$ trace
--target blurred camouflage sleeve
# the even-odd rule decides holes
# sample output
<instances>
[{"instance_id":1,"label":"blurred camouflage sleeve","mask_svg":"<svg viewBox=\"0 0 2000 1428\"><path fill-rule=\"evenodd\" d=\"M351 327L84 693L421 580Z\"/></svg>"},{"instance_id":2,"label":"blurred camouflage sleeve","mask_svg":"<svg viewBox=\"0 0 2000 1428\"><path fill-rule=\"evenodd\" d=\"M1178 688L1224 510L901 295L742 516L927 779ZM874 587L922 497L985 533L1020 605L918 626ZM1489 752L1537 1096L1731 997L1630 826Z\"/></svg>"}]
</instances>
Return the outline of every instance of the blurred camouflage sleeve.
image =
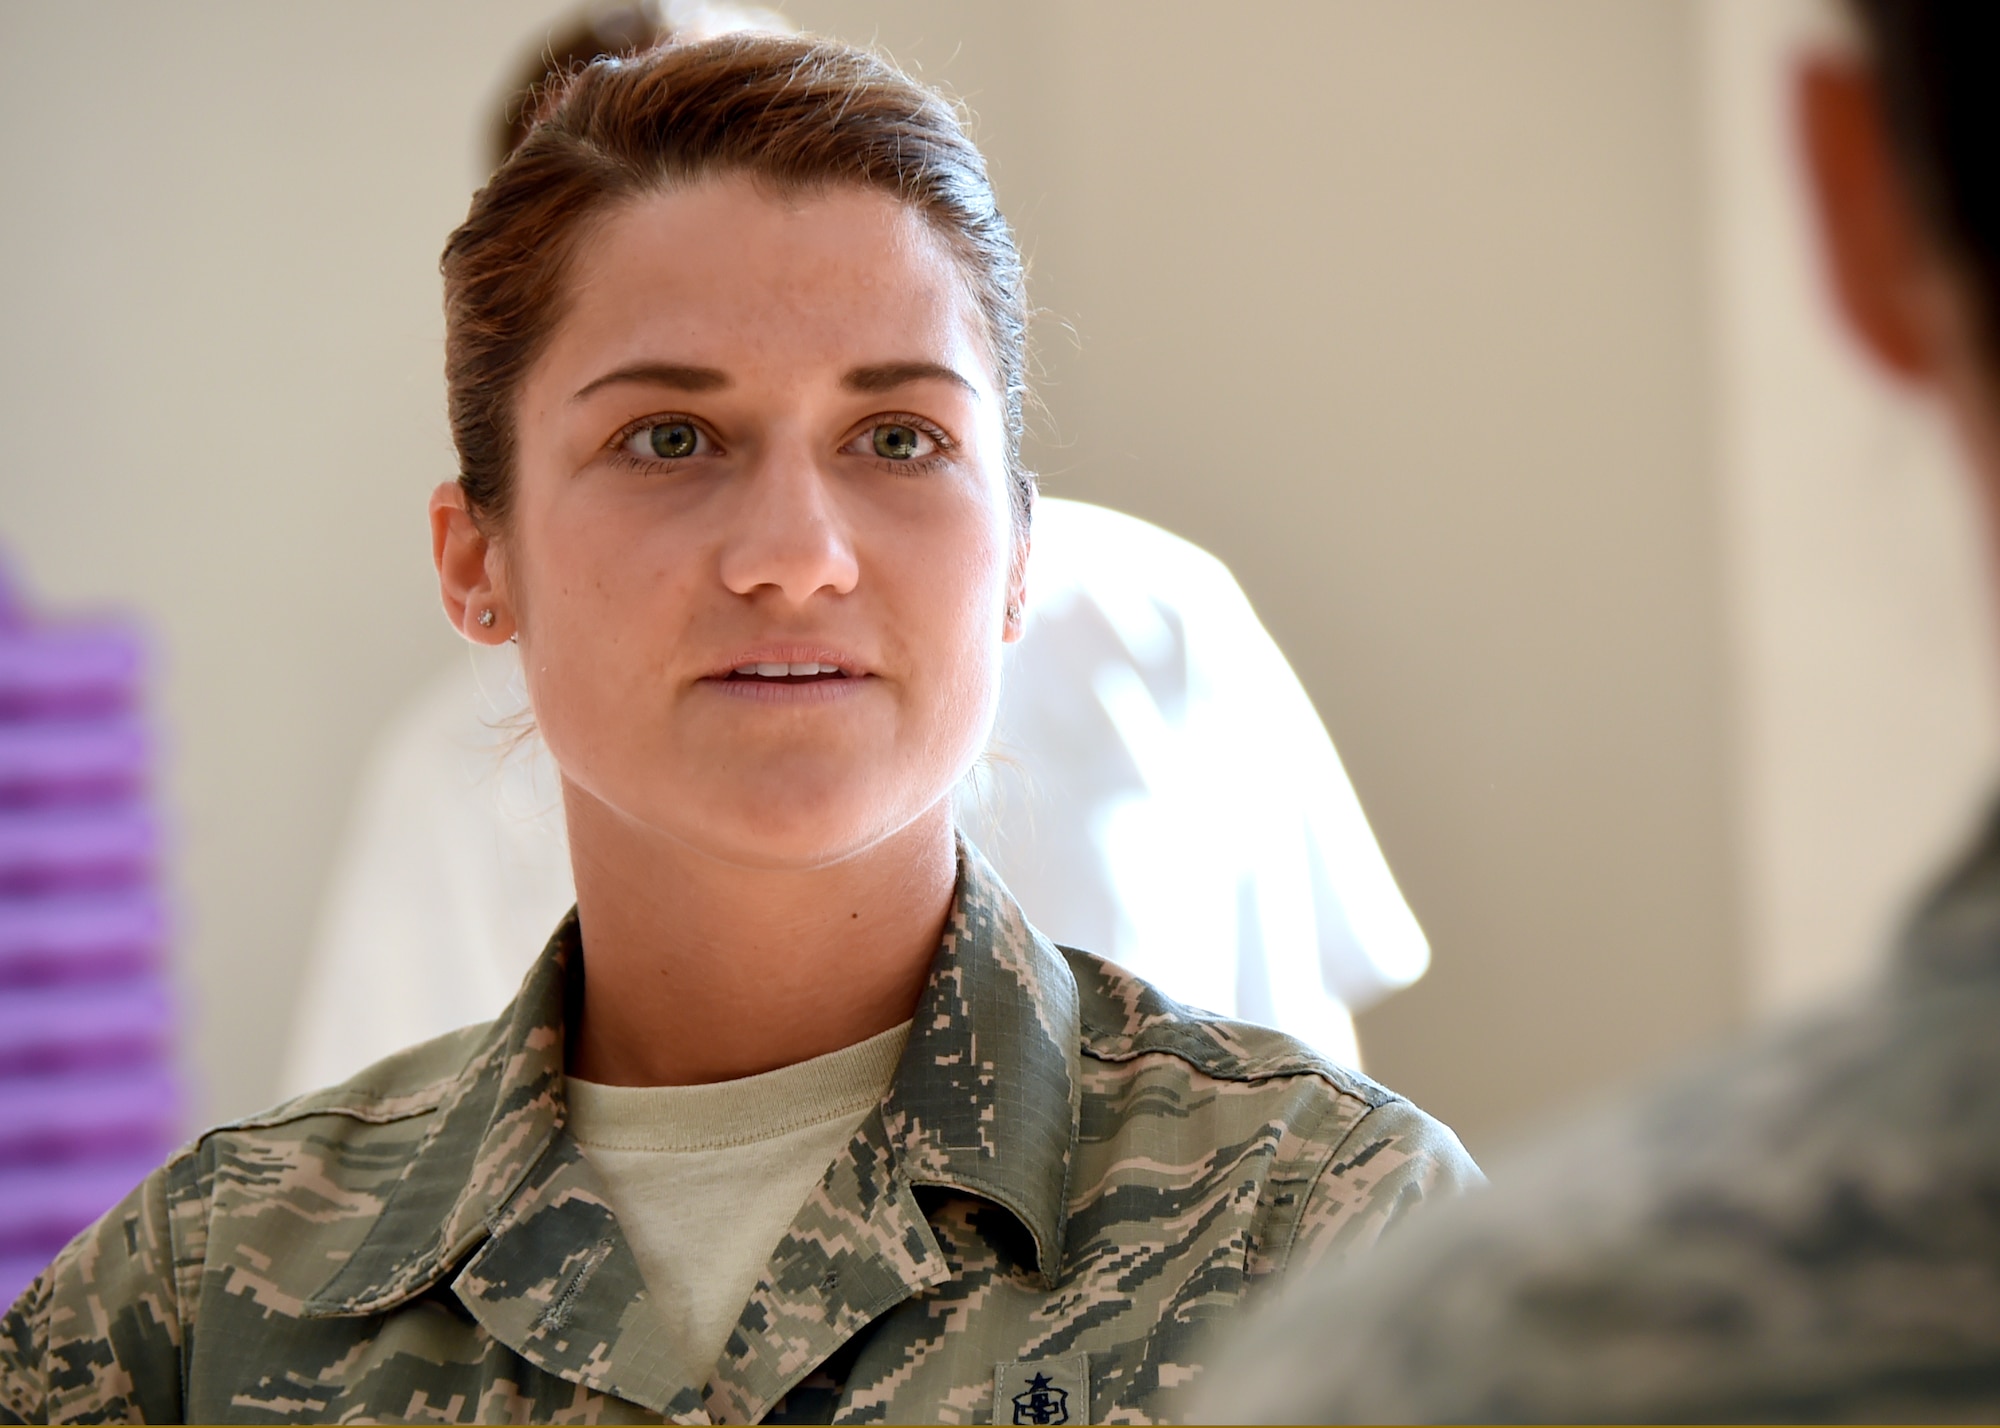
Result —
<instances>
[{"instance_id":1,"label":"blurred camouflage sleeve","mask_svg":"<svg viewBox=\"0 0 2000 1428\"><path fill-rule=\"evenodd\" d=\"M185 1158L151 1175L121 1202L73 1240L0 1320L0 1423L105 1422L178 1422L183 1420L181 1288L169 1225L173 1172L189 1167Z\"/></svg>"},{"instance_id":2,"label":"blurred camouflage sleeve","mask_svg":"<svg viewBox=\"0 0 2000 1428\"><path fill-rule=\"evenodd\" d=\"M1335 1149L1307 1196L1286 1268L1294 1272L1324 1260L1347 1258L1369 1247L1428 1199L1448 1199L1485 1184L1484 1176L1452 1131L1399 1097L1376 1107L1359 1120Z\"/></svg>"}]
</instances>

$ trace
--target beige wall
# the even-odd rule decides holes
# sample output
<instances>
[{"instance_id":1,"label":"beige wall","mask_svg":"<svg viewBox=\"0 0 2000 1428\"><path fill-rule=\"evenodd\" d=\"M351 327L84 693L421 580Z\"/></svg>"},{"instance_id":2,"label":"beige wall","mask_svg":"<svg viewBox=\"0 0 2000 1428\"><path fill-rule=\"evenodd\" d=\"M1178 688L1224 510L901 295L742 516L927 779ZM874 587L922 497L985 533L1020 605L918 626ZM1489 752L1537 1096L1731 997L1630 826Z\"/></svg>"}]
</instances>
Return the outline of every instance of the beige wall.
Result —
<instances>
[{"instance_id":1,"label":"beige wall","mask_svg":"<svg viewBox=\"0 0 2000 1428\"><path fill-rule=\"evenodd\" d=\"M1033 262L1048 417L1032 449L1052 491L1118 504L1207 544L1231 562L1317 700L1436 953L1432 976L1363 1021L1371 1070L1461 1126L1477 1149L1532 1114L1736 1021L1747 993L1736 907L1720 542L1711 431L1696 11L1668 0L1188 5L799 0L797 19L889 50L968 95ZM473 114L545 4L82 6L18 2L0 10L0 274L10 326L0 350L0 534L49 603L136 603L160 629L188 985L212 1113L244 1111L270 1093L296 965L360 751L381 717L451 650L429 587L419 505L451 462L440 413L435 257L475 174Z\"/></svg>"}]
</instances>

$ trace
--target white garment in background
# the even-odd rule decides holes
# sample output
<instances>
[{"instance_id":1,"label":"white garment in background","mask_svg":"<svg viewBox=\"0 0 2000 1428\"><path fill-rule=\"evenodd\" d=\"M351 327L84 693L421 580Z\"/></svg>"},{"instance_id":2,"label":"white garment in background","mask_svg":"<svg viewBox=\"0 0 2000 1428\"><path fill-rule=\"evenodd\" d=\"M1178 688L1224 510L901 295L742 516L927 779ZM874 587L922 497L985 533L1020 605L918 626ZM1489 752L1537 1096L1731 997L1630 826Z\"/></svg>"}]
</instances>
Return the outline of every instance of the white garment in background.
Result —
<instances>
[{"instance_id":1,"label":"white garment in background","mask_svg":"<svg viewBox=\"0 0 2000 1428\"><path fill-rule=\"evenodd\" d=\"M1343 1064L1358 1063L1350 1012L1418 978L1428 965L1428 948L1383 859L1330 740L1303 689L1226 568L1202 549L1136 518L1083 503L1045 498L1036 507L1024 638L1009 649L991 757L957 799L962 824L1045 935L1120 963L1180 1000L1286 1030ZM428 689L386 729L367 767L307 970L285 1076L288 1093L330 1083L401 1047L499 1012L573 898L555 770L538 740L519 737L526 701L511 647L479 651Z\"/></svg>"}]
</instances>

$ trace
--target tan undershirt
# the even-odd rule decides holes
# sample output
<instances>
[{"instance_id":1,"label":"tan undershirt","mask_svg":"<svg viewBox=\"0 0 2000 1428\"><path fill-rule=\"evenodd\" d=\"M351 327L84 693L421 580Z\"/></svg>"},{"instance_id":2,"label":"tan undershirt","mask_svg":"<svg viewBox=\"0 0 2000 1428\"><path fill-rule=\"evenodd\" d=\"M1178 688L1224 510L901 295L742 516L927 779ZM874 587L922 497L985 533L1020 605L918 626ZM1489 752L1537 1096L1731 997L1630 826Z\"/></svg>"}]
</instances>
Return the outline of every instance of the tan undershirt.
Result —
<instances>
[{"instance_id":1,"label":"tan undershirt","mask_svg":"<svg viewBox=\"0 0 2000 1428\"><path fill-rule=\"evenodd\" d=\"M892 1083L911 1026L907 1022L861 1043L769 1073L717 1084L677 1087L618 1087L567 1078L569 1129L602 1179L649 1291L675 1343L683 1383L704 1385L771 1253L815 1185Z\"/></svg>"}]
</instances>

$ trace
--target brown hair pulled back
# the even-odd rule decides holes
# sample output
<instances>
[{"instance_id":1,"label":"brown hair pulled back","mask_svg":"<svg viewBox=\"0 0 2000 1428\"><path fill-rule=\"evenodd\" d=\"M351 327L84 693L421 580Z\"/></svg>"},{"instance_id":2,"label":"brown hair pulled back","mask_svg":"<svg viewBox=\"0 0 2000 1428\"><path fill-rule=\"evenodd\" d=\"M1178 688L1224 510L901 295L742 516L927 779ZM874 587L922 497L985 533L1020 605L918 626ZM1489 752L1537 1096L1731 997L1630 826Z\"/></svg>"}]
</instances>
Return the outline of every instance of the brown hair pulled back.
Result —
<instances>
[{"instance_id":1,"label":"brown hair pulled back","mask_svg":"<svg viewBox=\"0 0 2000 1428\"><path fill-rule=\"evenodd\" d=\"M1005 406L1006 468L1016 520L1024 530L1034 502L1034 479L1021 465L1019 450L1025 394L1026 284L1018 250L996 203L983 158L944 99L868 52L824 39L764 34L735 34L691 44L668 44L636 56L595 60L549 92L533 129L480 191L443 252L448 408L465 497L475 513L503 527L510 509L516 447L514 416L520 386L561 318L569 265L594 219L618 202L720 174L747 174L787 194L852 183L884 192L918 210L954 251L983 318Z\"/></svg>"}]
</instances>

